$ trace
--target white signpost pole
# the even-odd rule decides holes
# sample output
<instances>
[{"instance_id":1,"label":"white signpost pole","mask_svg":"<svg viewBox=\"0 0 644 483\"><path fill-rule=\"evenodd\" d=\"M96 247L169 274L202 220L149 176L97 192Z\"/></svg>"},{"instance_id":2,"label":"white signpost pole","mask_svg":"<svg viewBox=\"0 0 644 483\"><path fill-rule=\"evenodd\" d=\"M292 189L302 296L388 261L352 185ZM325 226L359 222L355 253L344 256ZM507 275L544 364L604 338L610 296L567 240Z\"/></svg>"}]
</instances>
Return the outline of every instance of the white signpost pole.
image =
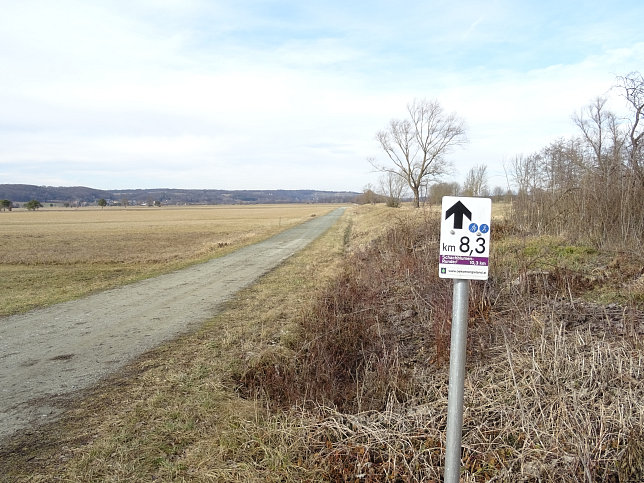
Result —
<instances>
[{"instance_id":1,"label":"white signpost pole","mask_svg":"<svg viewBox=\"0 0 644 483\"><path fill-rule=\"evenodd\" d=\"M440 278L454 278L453 299L453 308L451 334L447 424L446 433L446 454L444 478L445 483L458 483L460 478L464 388L470 279L479 280L486 280L488 276L491 206L491 200L487 198L444 197L442 202L439 271ZM466 217L469 221L464 223Z\"/></svg>"}]
</instances>

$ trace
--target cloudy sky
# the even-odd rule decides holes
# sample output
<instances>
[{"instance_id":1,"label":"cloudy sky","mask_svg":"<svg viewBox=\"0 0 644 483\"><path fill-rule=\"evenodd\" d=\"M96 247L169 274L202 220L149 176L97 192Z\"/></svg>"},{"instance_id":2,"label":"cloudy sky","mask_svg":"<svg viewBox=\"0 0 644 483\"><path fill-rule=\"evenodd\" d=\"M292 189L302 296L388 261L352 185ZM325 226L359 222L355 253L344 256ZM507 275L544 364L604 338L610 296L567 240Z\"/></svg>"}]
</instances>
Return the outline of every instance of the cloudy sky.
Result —
<instances>
[{"instance_id":1,"label":"cloudy sky","mask_svg":"<svg viewBox=\"0 0 644 483\"><path fill-rule=\"evenodd\" d=\"M644 3L640 0L513 0L407 1L135 0L0 0L0 182L63 186L81 185L105 189L165 187L170 188L359 190L378 179L366 158L383 158L374 136L390 119L404 117L407 103L416 98L437 99L447 112L455 112L467 121L469 144L449 155L454 167L449 179L460 181L474 164L487 164L492 185L506 186L502 166L518 154L534 152L557 138L576 133L569 117L600 95L611 96L615 112L623 108L612 88L616 76L644 70Z\"/></svg>"}]
</instances>

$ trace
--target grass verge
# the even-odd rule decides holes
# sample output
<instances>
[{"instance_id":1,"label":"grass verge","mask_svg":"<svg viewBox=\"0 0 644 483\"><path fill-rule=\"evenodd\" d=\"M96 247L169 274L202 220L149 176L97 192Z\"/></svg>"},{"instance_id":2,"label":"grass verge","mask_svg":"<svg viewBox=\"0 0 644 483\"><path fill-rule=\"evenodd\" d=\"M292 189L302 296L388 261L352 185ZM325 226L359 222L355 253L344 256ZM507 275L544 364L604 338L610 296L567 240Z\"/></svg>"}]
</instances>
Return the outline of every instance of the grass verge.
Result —
<instances>
[{"instance_id":1,"label":"grass verge","mask_svg":"<svg viewBox=\"0 0 644 483\"><path fill-rule=\"evenodd\" d=\"M499 223L491 277L486 283L472 283L470 297L462 481L640 481L644 478L643 411L641 401L644 396L644 314L640 290L632 284L641 277L641 260L636 257L618 259L620 266L640 267L630 272L610 273L611 260L603 253L547 239L526 239L513 233L513 227ZM305 467L318 469L325 481L438 481L442 478L447 399L446 333L450 313L451 283L437 278L437 248L438 220L421 217L395 225L376 241L348 257L338 277L321 294L303 323L300 343L288 353L280 350L250 366L243 380L249 389L285 412L301 411L301 458ZM618 291L619 299L604 305L593 300L593 294L608 285ZM625 305L618 303L622 298L633 302Z\"/></svg>"},{"instance_id":2,"label":"grass verge","mask_svg":"<svg viewBox=\"0 0 644 483\"><path fill-rule=\"evenodd\" d=\"M430 213L364 208L348 211L341 222L309 248L246 290L199 332L162 347L131 365L126 373L108 380L85 398L72 403L63 421L11 442L0 453L0 473L10 481L436 481L442 480L447 398L447 355L451 283L437 279L437 226ZM644 409L644 324L637 270L617 278L610 275L612 256L545 240L525 239L509 225L495 224L492 273L488 283L472 283L461 481L641 481L644 476ZM630 302L589 300L605 284L615 287L616 293ZM582 275L598 269L610 273L588 286ZM620 257L618 264L635 268L641 261Z\"/></svg>"},{"instance_id":3,"label":"grass verge","mask_svg":"<svg viewBox=\"0 0 644 483\"><path fill-rule=\"evenodd\" d=\"M314 298L318 288L333 278L349 242L362 243L371 232L365 224L382 224L391 212L380 207L366 207L359 211L349 209L340 222L305 250L262 278L259 283L239 293L226 309L197 332L154 350L131 364L121 373L109 378L81 397L67 402L68 410L60 421L15 438L0 449L0 481L218 481L279 481L285 475L298 481L317 473L298 464L299 438L294 416L273 416L262 403L239 395L238 382L249 361L266 349L297 339L298 321Z\"/></svg>"}]
</instances>

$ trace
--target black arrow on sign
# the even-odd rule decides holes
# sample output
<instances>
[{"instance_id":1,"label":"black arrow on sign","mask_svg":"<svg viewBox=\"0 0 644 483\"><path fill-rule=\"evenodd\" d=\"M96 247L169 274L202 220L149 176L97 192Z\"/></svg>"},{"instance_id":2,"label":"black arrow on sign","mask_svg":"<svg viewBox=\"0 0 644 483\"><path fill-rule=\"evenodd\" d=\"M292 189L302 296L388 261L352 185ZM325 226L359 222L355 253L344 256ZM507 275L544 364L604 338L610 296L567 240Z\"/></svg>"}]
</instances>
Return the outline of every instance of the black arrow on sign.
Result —
<instances>
[{"instance_id":1,"label":"black arrow on sign","mask_svg":"<svg viewBox=\"0 0 644 483\"><path fill-rule=\"evenodd\" d=\"M446 220L452 215L454 215L454 229L462 229L463 225L463 216L467 216L466 217L471 220L472 215L470 211L461 201L457 201L454 205L447 210L445 218Z\"/></svg>"}]
</instances>

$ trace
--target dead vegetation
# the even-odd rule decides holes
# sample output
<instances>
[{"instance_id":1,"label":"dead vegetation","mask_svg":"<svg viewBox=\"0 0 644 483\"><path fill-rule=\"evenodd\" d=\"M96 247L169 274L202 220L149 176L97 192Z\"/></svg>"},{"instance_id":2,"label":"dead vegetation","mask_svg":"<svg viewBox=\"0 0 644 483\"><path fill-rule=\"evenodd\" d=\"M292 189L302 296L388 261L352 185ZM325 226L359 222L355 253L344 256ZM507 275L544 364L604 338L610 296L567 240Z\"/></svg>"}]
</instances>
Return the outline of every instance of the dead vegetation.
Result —
<instances>
[{"instance_id":1,"label":"dead vegetation","mask_svg":"<svg viewBox=\"0 0 644 483\"><path fill-rule=\"evenodd\" d=\"M621 257L621 265L630 269L615 274L608 263L598 275L606 257L598 251L552 241L517 237L511 225L498 223L496 262L489 282L472 283L463 445L464 481L640 481L644 476L643 422L644 372L642 293L630 289L643 268L640 259ZM367 247L349 254L340 275L322 291L300 324L301 338L290 346L270 347L250 361L242 380L246 389L285 411L302 411L306 443L302 448L305 464L324 469L324 477L334 481L440 481L442 474L447 394L447 362L451 305L451 284L437 277L438 220L430 218L401 221ZM589 301L608 288L616 299L630 300L632 304L605 304Z\"/></svg>"},{"instance_id":2,"label":"dead vegetation","mask_svg":"<svg viewBox=\"0 0 644 483\"><path fill-rule=\"evenodd\" d=\"M342 222L312 247L238 297L228 310L201 331L138 362L131 378L119 379L74 407L62 423L5 448L0 455L0 470L13 481L410 481L442 481L446 420L451 282L437 279L437 222L429 212L382 211L372 206L348 211ZM644 265L640 258L567 244L564 239L526 237L509 222L494 223L491 280L471 284L461 481L589 481L636 482L644 479L644 295L639 283ZM376 225L382 235L368 241Z\"/></svg>"},{"instance_id":3,"label":"dead vegetation","mask_svg":"<svg viewBox=\"0 0 644 483\"><path fill-rule=\"evenodd\" d=\"M613 92L618 92L628 112L627 117L619 116L608 109L608 98L598 97L571 117L579 130L577 136L568 139L560 138L541 150L528 156L516 156L509 169L518 189L511 216L517 224L536 234L562 235L571 240L607 250L617 248L642 254L642 240L644 236L644 152L643 148L644 134L644 78L640 72L633 72L618 77Z\"/></svg>"}]
</instances>

